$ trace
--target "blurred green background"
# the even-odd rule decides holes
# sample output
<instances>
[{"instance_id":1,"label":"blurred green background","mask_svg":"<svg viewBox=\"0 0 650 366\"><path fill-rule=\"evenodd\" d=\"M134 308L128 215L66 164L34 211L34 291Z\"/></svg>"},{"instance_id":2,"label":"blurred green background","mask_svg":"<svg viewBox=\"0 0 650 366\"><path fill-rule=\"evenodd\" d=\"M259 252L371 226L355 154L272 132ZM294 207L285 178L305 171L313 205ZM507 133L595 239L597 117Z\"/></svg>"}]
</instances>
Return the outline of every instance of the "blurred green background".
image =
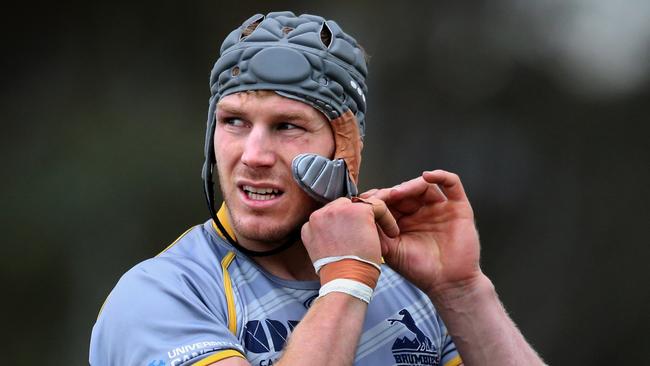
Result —
<instances>
[{"instance_id":1,"label":"blurred green background","mask_svg":"<svg viewBox=\"0 0 650 366\"><path fill-rule=\"evenodd\" d=\"M200 176L210 70L225 35L254 13L281 10L318 14L335 20L364 45L370 55L369 107L361 189L392 185L418 175L423 169L442 168L460 173L475 209L483 245L482 264L516 323L550 365L643 364L647 359L650 293L648 289L650 148L648 141L650 106L650 5L647 1L521 0L416 2L324 1L171 2L146 0L135 2L25 2L3 5L1 79L2 130L0 148L4 161L0 192L2 236L0 272L2 276L2 359L4 364L86 365L90 332L101 303L124 271L157 253L189 227L209 218L202 196Z\"/></svg>"}]
</instances>

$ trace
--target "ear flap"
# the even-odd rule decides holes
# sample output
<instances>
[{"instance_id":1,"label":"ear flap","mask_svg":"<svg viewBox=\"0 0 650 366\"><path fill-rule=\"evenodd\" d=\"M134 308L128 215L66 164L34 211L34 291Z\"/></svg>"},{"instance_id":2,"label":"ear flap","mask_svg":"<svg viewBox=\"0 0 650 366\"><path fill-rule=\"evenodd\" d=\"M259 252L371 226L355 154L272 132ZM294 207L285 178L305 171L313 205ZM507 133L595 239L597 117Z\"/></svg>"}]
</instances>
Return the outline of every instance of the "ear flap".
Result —
<instances>
[{"instance_id":1,"label":"ear flap","mask_svg":"<svg viewBox=\"0 0 650 366\"><path fill-rule=\"evenodd\" d=\"M340 197L352 197L358 194L357 184L361 159L362 143L356 119L353 113L349 110L341 116L331 121L335 139L336 148L333 160L314 154L300 154L292 160L292 174L299 186L313 198L324 203L332 201Z\"/></svg>"},{"instance_id":2,"label":"ear flap","mask_svg":"<svg viewBox=\"0 0 650 366\"><path fill-rule=\"evenodd\" d=\"M363 144L361 139L358 124L355 115L349 110L338 118L331 121L332 129L333 127L336 149L334 155L334 159L343 159L346 163L350 178L355 185L358 184L358 180L361 161L361 152Z\"/></svg>"}]
</instances>

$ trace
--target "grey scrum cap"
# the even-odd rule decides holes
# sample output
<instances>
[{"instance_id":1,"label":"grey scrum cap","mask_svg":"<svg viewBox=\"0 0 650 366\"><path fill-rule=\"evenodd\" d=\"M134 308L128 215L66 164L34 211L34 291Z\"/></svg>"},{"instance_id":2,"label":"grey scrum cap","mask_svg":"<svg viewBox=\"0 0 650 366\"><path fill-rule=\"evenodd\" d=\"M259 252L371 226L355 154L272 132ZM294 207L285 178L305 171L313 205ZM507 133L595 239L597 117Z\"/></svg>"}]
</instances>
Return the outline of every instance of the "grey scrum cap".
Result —
<instances>
[{"instance_id":1,"label":"grey scrum cap","mask_svg":"<svg viewBox=\"0 0 650 366\"><path fill-rule=\"evenodd\" d=\"M292 166L293 176L302 189L319 201L326 202L342 196L356 195L362 140L365 129L366 99L367 90L366 83L367 70L365 54L354 38L345 33L335 22L318 16L304 14L296 17L292 12L275 12L265 15L254 15L229 34L221 46L220 55L211 72L210 81L211 96L209 106L205 147L205 163L203 169L204 188L209 207L214 213L213 183L212 179L215 162L213 140L215 125L215 113L218 101L226 95L251 90L272 90L281 95L309 104L323 113L330 121L334 132L336 148L333 160L313 154L301 154L294 159Z\"/></svg>"}]
</instances>

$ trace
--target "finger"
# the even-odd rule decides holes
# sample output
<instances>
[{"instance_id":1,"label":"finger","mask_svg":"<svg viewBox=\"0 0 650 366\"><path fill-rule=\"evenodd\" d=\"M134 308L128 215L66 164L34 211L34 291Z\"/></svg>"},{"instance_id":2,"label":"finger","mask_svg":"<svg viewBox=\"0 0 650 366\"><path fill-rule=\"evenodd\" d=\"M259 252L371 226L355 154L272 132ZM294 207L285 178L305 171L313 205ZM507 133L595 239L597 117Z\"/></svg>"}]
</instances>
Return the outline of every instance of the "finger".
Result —
<instances>
[{"instance_id":1,"label":"finger","mask_svg":"<svg viewBox=\"0 0 650 366\"><path fill-rule=\"evenodd\" d=\"M374 198L384 201L395 218L398 219L401 215L410 214L416 211L424 204L420 198L406 197L395 190L400 185L392 187L374 190L363 195L361 197L365 199Z\"/></svg>"},{"instance_id":2,"label":"finger","mask_svg":"<svg viewBox=\"0 0 650 366\"><path fill-rule=\"evenodd\" d=\"M388 208L384 201L374 198L369 199L373 206L373 212L377 223L387 236L394 238L400 234L400 230L397 224L396 220Z\"/></svg>"},{"instance_id":3,"label":"finger","mask_svg":"<svg viewBox=\"0 0 650 366\"><path fill-rule=\"evenodd\" d=\"M423 177L419 177L394 187L389 200L387 200L389 203L394 201L410 199L416 199L422 204L428 204L432 203L443 202L447 199L443 193L437 185L426 181Z\"/></svg>"},{"instance_id":4,"label":"finger","mask_svg":"<svg viewBox=\"0 0 650 366\"><path fill-rule=\"evenodd\" d=\"M401 197L398 193L393 191L391 194L391 199L387 200L386 203L390 209L396 216L400 216L409 215L414 213L420 209L424 204L423 200L419 196L411 197Z\"/></svg>"},{"instance_id":5,"label":"finger","mask_svg":"<svg viewBox=\"0 0 650 366\"><path fill-rule=\"evenodd\" d=\"M374 189L363 194L360 197L365 199L374 198L378 199L384 202L389 199L391 194L392 188L384 188L382 189ZM394 207L390 206L389 205L388 209L393 216L397 221L403 214Z\"/></svg>"},{"instance_id":6,"label":"finger","mask_svg":"<svg viewBox=\"0 0 650 366\"><path fill-rule=\"evenodd\" d=\"M373 212L376 222L384 233L389 237L393 238L398 236L400 232L399 228L397 224L396 220L388 209L384 201L372 197L367 199L356 198L356 201L366 203L372 205Z\"/></svg>"},{"instance_id":7,"label":"finger","mask_svg":"<svg viewBox=\"0 0 650 366\"><path fill-rule=\"evenodd\" d=\"M425 192L428 185L426 181L420 177L418 177L405 182L403 182L391 188L391 198L396 197L402 198L408 196L418 196Z\"/></svg>"},{"instance_id":8,"label":"finger","mask_svg":"<svg viewBox=\"0 0 650 366\"><path fill-rule=\"evenodd\" d=\"M390 191L391 193L392 188L383 188L381 189L373 189L364 193L359 196L362 198L367 198L374 197L383 201L387 200L390 196Z\"/></svg>"},{"instance_id":9,"label":"finger","mask_svg":"<svg viewBox=\"0 0 650 366\"><path fill-rule=\"evenodd\" d=\"M372 189L370 190L369 190L360 194L359 197L364 198L368 198L374 195L378 190L379 189Z\"/></svg>"},{"instance_id":10,"label":"finger","mask_svg":"<svg viewBox=\"0 0 650 366\"><path fill-rule=\"evenodd\" d=\"M382 257L387 261L389 261L391 256L392 256L393 248L396 245L392 244L397 241L397 239L388 237L388 235L380 229L379 233L381 252Z\"/></svg>"},{"instance_id":11,"label":"finger","mask_svg":"<svg viewBox=\"0 0 650 366\"><path fill-rule=\"evenodd\" d=\"M436 170L432 171L425 171L422 176L425 181L439 185L441 188L442 192L449 200L460 201L466 201L467 197L460 179L458 175L442 170Z\"/></svg>"}]
</instances>

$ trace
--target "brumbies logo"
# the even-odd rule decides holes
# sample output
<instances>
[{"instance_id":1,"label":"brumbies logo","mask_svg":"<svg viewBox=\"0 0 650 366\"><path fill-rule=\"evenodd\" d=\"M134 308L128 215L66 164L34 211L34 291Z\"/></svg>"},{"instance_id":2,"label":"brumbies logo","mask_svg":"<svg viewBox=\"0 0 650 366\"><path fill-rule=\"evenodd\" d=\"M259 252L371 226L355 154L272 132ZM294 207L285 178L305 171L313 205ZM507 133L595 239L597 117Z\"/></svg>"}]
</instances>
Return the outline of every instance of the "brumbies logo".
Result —
<instances>
[{"instance_id":1,"label":"brumbies logo","mask_svg":"<svg viewBox=\"0 0 650 366\"><path fill-rule=\"evenodd\" d=\"M406 336L396 339L392 347L392 352L397 366L430 365L439 365L440 360L439 355L430 338L424 334L420 328L416 325L414 320L408 310L403 309L397 313L403 317L400 319L386 319L391 324L400 323L408 329L415 337L411 338Z\"/></svg>"}]
</instances>

